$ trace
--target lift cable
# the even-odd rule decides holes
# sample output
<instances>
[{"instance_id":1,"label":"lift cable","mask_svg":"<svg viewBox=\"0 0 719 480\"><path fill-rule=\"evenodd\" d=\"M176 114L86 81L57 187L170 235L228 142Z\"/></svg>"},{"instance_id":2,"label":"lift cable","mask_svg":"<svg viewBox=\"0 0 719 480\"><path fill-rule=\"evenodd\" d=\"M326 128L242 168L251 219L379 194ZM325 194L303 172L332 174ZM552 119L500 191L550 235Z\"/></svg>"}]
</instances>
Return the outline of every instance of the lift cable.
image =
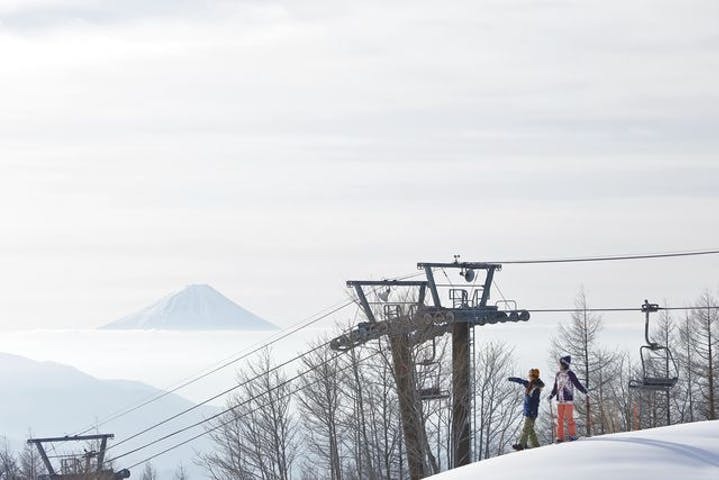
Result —
<instances>
[{"instance_id":1,"label":"lift cable","mask_svg":"<svg viewBox=\"0 0 719 480\"><path fill-rule=\"evenodd\" d=\"M166 435L134 449L111 458L107 462L112 462L153 445L185 431L194 428L235 410L239 407L246 405L260 397L289 384L333 361L345 352L338 353L318 364L258 394L251 397L236 405L203 420ZM262 404L249 411L233 417L227 421L222 422L198 434L150 456L126 468L133 468L180 447L229 424L239 419L266 408L266 404ZM303 390L327 378L327 374L311 382L301 386L275 399L278 400L290 397ZM336 374L342 372L372 358L381 353L378 351L345 366L336 370Z\"/></svg>"},{"instance_id":2,"label":"lift cable","mask_svg":"<svg viewBox=\"0 0 719 480\"><path fill-rule=\"evenodd\" d=\"M632 312L643 311L641 307L624 307L612 308L596 307L598 308L591 307L587 308L543 308L537 309L525 308L531 313L568 313L591 312ZM719 306L684 306L680 307L658 307L659 310L663 310L672 311L676 310L683 311L698 310L719 309Z\"/></svg>"},{"instance_id":3,"label":"lift cable","mask_svg":"<svg viewBox=\"0 0 719 480\"><path fill-rule=\"evenodd\" d=\"M126 438L108 447L108 451L123 444L173 420L188 413L248 384L262 376L258 375L243 382L238 383L210 397L162 420ZM272 368L269 372L276 371L321 349L329 346L330 342L329 340L284 362ZM350 301L313 320L308 325L328 316L356 302L353 298ZM248 354L236 359L239 360L262 349L258 347ZM289 332L284 336L287 336L295 332ZM225 366L229 365L228 362Z\"/></svg>"},{"instance_id":4,"label":"lift cable","mask_svg":"<svg viewBox=\"0 0 719 480\"><path fill-rule=\"evenodd\" d=\"M208 422L232 411L264 395L304 376L340 356L341 352L313 367L300 373L270 389L248 399L244 402L224 410L212 416L180 429L114 457L107 461L114 461L144 449L179 434ZM533 312L544 313L589 312L641 311L641 308L633 307L625 308L558 308L529 310ZM216 426L160 452L129 467L133 468L190 442L233 421L240 417L234 417L229 421ZM665 310L686 310L719 308L719 306L702 306L698 307L659 307ZM328 344L323 344L295 358L300 358ZM257 409L247 412L242 416L250 414L265 406L261 404ZM379 351L359 361L361 362L382 352ZM292 395L312 384L308 384L295 390ZM273 370L285 366L290 362L286 362L273 368ZM123 443L138 435L134 435L120 443Z\"/></svg>"},{"instance_id":5,"label":"lift cable","mask_svg":"<svg viewBox=\"0 0 719 480\"><path fill-rule=\"evenodd\" d=\"M263 342L257 343L245 349L222 361L216 366L207 371L202 371L194 376L187 378L177 385L156 395L150 397L136 405L120 410L74 434L81 435L124 416L180 390L241 360L315 323L355 303L354 299L335 304L282 330ZM422 275L422 271L396 277L399 280L407 280Z\"/></svg>"},{"instance_id":6,"label":"lift cable","mask_svg":"<svg viewBox=\"0 0 719 480\"><path fill-rule=\"evenodd\" d=\"M327 308L331 309L319 315L317 314L305 319L278 333L275 338L271 338L263 342L257 343L247 349L243 350L230 359L216 366L210 370L187 379L178 385L170 389L149 398L136 405L117 412L75 434L80 435L99 427L124 416L180 390L206 377L230 366L314 324L353 304L354 300L350 300ZM118 442L112 446L118 445Z\"/></svg>"},{"instance_id":7,"label":"lift cable","mask_svg":"<svg viewBox=\"0 0 719 480\"><path fill-rule=\"evenodd\" d=\"M227 389L185 409L158 422L108 447L108 450L117 447L134 439L198 408L260 378L263 374L258 375L243 382L237 384ZM601 308L558 308L526 309L532 313L563 313L586 312L630 312L641 311L641 307ZM328 346L330 342L325 342L282 363L274 367L267 373L278 370L319 350ZM719 308L712 306L702 306L700 307L660 307L660 309L667 310L687 310ZM168 435L172 436L188 429L184 428L175 433ZM167 436L160 439L170 438Z\"/></svg>"},{"instance_id":8,"label":"lift cable","mask_svg":"<svg viewBox=\"0 0 719 480\"><path fill-rule=\"evenodd\" d=\"M263 344L249 352L222 364L205 373L184 382L170 390L155 396L135 406L112 415L108 418L85 429L83 433L130 413L144 406L179 390L184 387L233 364L261 350L266 347L283 339L354 303L354 301L349 301L344 303L327 313L289 330L277 338ZM672 257L698 255L717 254L719 250L707 250L703 251L681 252L634 255L619 255L604 257L569 258L561 259L523 260L504 261L500 263L512 264L525 263L558 263L638 259ZM638 311L640 308L622 308L618 309L544 309L532 310L536 313L555 313L579 311ZM113 446L116 446L138 436L187 412L204 404L204 402L190 409L167 419ZM668 307L667 310L688 310L694 308ZM401 278L403 279L412 278L422 274L416 273ZM227 391L205 402L206 403L228 392ZM239 385L232 388L232 390L239 388ZM704 309L713 307L700 307Z\"/></svg>"},{"instance_id":9,"label":"lift cable","mask_svg":"<svg viewBox=\"0 0 719 480\"><path fill-rule=\"evenodd\" d=\"M271 368L267 372L262 372L247 380L240 382L225 390L187 408L135 433L108 447L107 450L113 449L130 441L167 423L215 400L227 394L251 383L269 373L276 371L321 349L328 347L330 342L326 342L315 347ZM214 418L218 415L216 415L209 418ZM220 413L226 413L226 411Z\"/></svg>"},{"instance_id":10,"label":"lift cable","mask_svg":"<svg viewBox=\"0 0 719 480\"><path fill-rule=\"evenodd\" d=\"M277 338L271 339L253 348L247 353L245 349L239 353L239 357L233 358L205 372L181 382L180 384L147 399L134 406L115 412L99 422L94 423L78 432L74 435L83 434L124 416L180 390L245 358L287 337L352 304L352 300L338 305L326 314L316 318L310 317L279 333ZM570 263L577 262L608 261L691 256L698 255L719 254L719 249L711 250L675 252L670 252L650 254L624 255L618 255L599 257L588 257L553 259L523 260L516 260L500 261L491 263L514 264ZM419 276L422 273L416 273L397 278L403 280Z\"/></svg>"},{"instance_id":11,"label":"lift cable","mask_svg":"<svg viewBox=\"0 0 719 480\"><path fill-rule=\"evenodd\" d=\"M629 254L602 256L594 256L567 258L532 259L522 260L499 260L486 263L511 264L540 264L563 263L593 262L602 261L611 261L634 260L680 257L719 254L719 249L712 249L710 250L680 251L676 252L666 252L642 254Z\"/></svg>"}]
</instances>

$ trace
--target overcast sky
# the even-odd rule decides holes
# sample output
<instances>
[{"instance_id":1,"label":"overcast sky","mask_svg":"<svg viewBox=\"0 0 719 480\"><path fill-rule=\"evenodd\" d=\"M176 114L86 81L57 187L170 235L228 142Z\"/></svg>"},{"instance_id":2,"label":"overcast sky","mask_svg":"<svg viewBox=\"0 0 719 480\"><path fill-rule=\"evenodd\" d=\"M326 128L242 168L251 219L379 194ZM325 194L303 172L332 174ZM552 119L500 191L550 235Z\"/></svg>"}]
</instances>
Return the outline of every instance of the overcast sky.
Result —
<instances>
[{"instance_id":1,"label":"overcast sky","mask_svg":"<svg viewBox=\"0 0 719 480\"><path fill-rule=\"evenodd\" d=\"M344 279L412 274L417 260L449 261L456 252L468 261L699 249L719 247L719 3L715 1L378 1L0 0L0 328L85 328L108 323L190 283L209 283L250 310L282 326L344 299ZM705 258L554 267L508 267L497 277L505 293L529 308L569 306L581 283L595 306L637 305L646 297L681 304L719 286L719 258Z\"/></svg>"}]
</instances>

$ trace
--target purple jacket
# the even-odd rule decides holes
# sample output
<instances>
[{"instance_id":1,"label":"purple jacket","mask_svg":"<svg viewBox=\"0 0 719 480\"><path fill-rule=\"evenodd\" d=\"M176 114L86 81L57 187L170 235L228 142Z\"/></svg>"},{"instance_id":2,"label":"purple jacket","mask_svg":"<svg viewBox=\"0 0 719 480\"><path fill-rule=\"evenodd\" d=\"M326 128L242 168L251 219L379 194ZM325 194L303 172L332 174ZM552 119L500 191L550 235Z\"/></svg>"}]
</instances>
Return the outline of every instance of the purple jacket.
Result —
<instances>
[{"instance_id":1,"label":"purple jacket","mask_svg":"<svg viewBox=\"0 0 719 480\"><path fill-rule=\"evenodd\" d=\"M574 386L585 395L588 392L580 382L572 370L568 369L566 370L561 370L556 374L553 389L550 395L550 400L556 395L559 403L573 403Z\"/></svg>"}]
</instances>

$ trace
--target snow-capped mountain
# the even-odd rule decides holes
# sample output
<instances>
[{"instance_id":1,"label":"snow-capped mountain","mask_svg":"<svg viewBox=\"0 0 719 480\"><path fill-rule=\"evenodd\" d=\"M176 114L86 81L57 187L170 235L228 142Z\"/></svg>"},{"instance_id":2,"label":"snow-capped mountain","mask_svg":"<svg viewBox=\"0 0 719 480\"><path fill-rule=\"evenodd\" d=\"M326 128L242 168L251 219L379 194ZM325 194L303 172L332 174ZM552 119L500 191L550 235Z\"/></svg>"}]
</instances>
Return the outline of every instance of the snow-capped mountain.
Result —
<instances>
[{"instance_id":1,"label":"snow-capped mountain","mask_svg":"<svg viewBox=\"0 0 719 480\"><path fill-rule=\"evenodd\" d=\"M188 286L176 293L167 296L156 303L136 313L127 316L101 327L107 329L156 329L179 330L275 330L276 326L241 307L210 286L201 284Z\"/></svg>"}]
</instances>

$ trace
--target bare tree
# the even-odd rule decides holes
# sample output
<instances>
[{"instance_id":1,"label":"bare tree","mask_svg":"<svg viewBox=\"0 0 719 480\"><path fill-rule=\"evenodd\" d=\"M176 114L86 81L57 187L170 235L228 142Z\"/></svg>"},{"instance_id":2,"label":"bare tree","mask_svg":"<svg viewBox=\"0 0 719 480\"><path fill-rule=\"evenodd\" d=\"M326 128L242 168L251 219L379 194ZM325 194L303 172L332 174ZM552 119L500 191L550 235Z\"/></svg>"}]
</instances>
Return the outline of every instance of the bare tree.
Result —
<instances>
[{"instance_id":1,"label":"bare tree","mask_svg":"<svg viewBox=\"0 0 719 480\"><path fill-rule=\"evenodd\" d=\"M572 313L568 327L560 323L557 335L552 339L550 353L555 363L561 355L571 355L573 369L582 384L589 390L596 390L603 396L605 387L612 378L607 369L615 363L617 355L602 349L599 344L599 334L603 327L603 321L601 316L588 311L588 302L583 287L575 298L576 311ZM596 420L602 429L601 411L592 413L588 396L586 396L583 403L575 402L575 406L580 417L578 423L583 424L588 436L592 434L592 420ZM601 405L602 397L597 403Z\"/></svg>"},{"instance_id":2,"label":"bare tree","mask_svg":"<svg viewBox=\"0 0 719 480\"><path fill-rule=\"evenodd\" d=\"M719 368L717 356L719 345L719 312L715 309L707 308L717 304L717 300L709 292L705 292L698 301L696 306L700 307L691 312L693 359L693 370L697 380L702 399L702 409L703 417L709 420L717 419L719 414L719 394L716 389L719 384Z\"/></svg>"},{"instance_id":3,"label":"bare tree","mask_svg":"<svg viewBox=\"0 0 719 480\"><path fill-rule=\"evenodd\" d=\"M636 368L631 362L629 354L625 352L615 356L612 372L612 378L607 384L602 395L602 402L604 411L603 415L607 423L604 427L607 433L632 430L635 420L635 415L638 411L639 392L629 388L629 382L635 375Z\"/></svg>"},{"instance_id":4,"label":"bare tree","mask_svg":"<svg viewBox=\"0 0 719 480\"><path fill-rule=\"evenodd\" d=\"M678 328L678 337L676 353L679 370L679 376L677 388L678 392L677 396L678 400L679 422L693 422L697 417L695 411L695 402L701 395L699 381L699 377L694 373L697 367L696 362L696 337L694 333L693 322L692 317L687 313Z\"/></svg>"},{"instance_id":5,"label":"bare tree","mask_svg":"<svg viewBox=\"0 0 719 480\"><path fill-rule=\"evenodd\" d=\"M336 353L326 348L322 348L303 358L302 362L309 372L300 378L300 393L297 397L303 425L306 432L304 439L305 447L314 455L311 459L315 470L323 465L328 471L330 480L342 480L342 470L340 454L340 438L342 434L339 421L341 396L340 371L340 363Z\"/></svg>"},{"instance_id":6,"label":"bare tree","mask_svg":"<svg viewBox=\"0 0 719 480\"><path fill-rule=\"evenodd\" d=\"M149 463L145 463L143 470L142 476L142 480L157 480L157 471L154 466L150 463L148 462Z\"/></svg>"},{"instance_id":7,"label":"bare tree","mask_svg":"<svg viewBox=\"0 0 719 480\"><path fill-rule=\"evenodd\" d=\"M34 445L30 445L26 444L19 455L19 460L20 476L26 480L36 480L39 475L46 473L45 467L41 458Z\"/></svg>"},{"instance_id":8,"label":"bare tree","mask_svg":"<svg viewBox=\"0 0 719 480\"><path fill-rule=\"evenodd\" d=\"M0 479L5 480L21 480L20 473L21 473L14 453L10 449L7 440L3 438L2 445L0 445Z\"/></svg>"},{"instance_id":9,"label":"bare tree","mask_svg":"<svg viewBox=\"0 0 719 480\"><path fill-rule=\"evenodd\" d=\"M365 346L364 350L371 352L372 358L359 364L359 354L353 351L348 358L352 363L351 373L343 377L345 385L344 391L349 395L352 401L343 415L343 423L351 434L345 436L347 442L351 441L355 444L350 448L354 453L352 478L385 480L403 478L407 473L402 457L402 434L396 385L391 364L388 341L384 338Z\"/></svg>"},{"instance_id":10,"label":"bare tree","mask_svg":"<svg viewBox=\"0 0 719 480\"><path fill-rule=\"evenodd\" d=\"M378 474L377 470L381 462L377 450L372 447L377 443L370 417L374 418L374 410L368 407L372 400L369 390L369 384L364 367L360 369L360 359L357 349L352 349L342 359L344 373L340 378L341 388L348 401L341 405L340 420L345 435L341 439L341 443L350 454L351 459L346 466L347 476L351 478L367 478L371 480L376 480Z\"/></svg>"},{"instance_id":11,"label":"bare tree","mask_svg":"<svg viewBox=\"0 0 719 480\"><path fill-rule=\"evenodd\" d=\"M181 462L176 469L173 476L174 480L189 480L189 478L186 470L183 464Z\"/></svg>"},{"instance_id":12,"label":"bare tree","mask_svg":"<svg viewBox=\"0 0 719 480\"><path fill-rule=\"evenodd\" d=\"M210 435L216 446L215 451L201 457L200 463L213 479L248 479L261 478L265 480L290 480L293 465L298 449L296 436L297 430L296 420L291 408L291 386L282 372L273 368L269 351L264 351L255 362L250 364L247 370L240 373L239 378L242 388L228 403L232 410L215 421L208 428L213 429Z\"/></svg>"},{"instance_id":13,"label":"bare tree","mask_svg":"<svg viewBox=\"0 0 719 480\"><path fill-rule=\"evenodd\" d=\"M477 422L474 433L477 447L475 452L476 460L481 460L504 453L506 449L514 440L522 419L522 412L521 408L522 396L521 389L507 382L507 378L516 374L511 358L514 351L504 343L490 342L478 346L478 353L475 368L477 373L475 385L475 407L477 411Z\"/></svg>"}]
</instances>

